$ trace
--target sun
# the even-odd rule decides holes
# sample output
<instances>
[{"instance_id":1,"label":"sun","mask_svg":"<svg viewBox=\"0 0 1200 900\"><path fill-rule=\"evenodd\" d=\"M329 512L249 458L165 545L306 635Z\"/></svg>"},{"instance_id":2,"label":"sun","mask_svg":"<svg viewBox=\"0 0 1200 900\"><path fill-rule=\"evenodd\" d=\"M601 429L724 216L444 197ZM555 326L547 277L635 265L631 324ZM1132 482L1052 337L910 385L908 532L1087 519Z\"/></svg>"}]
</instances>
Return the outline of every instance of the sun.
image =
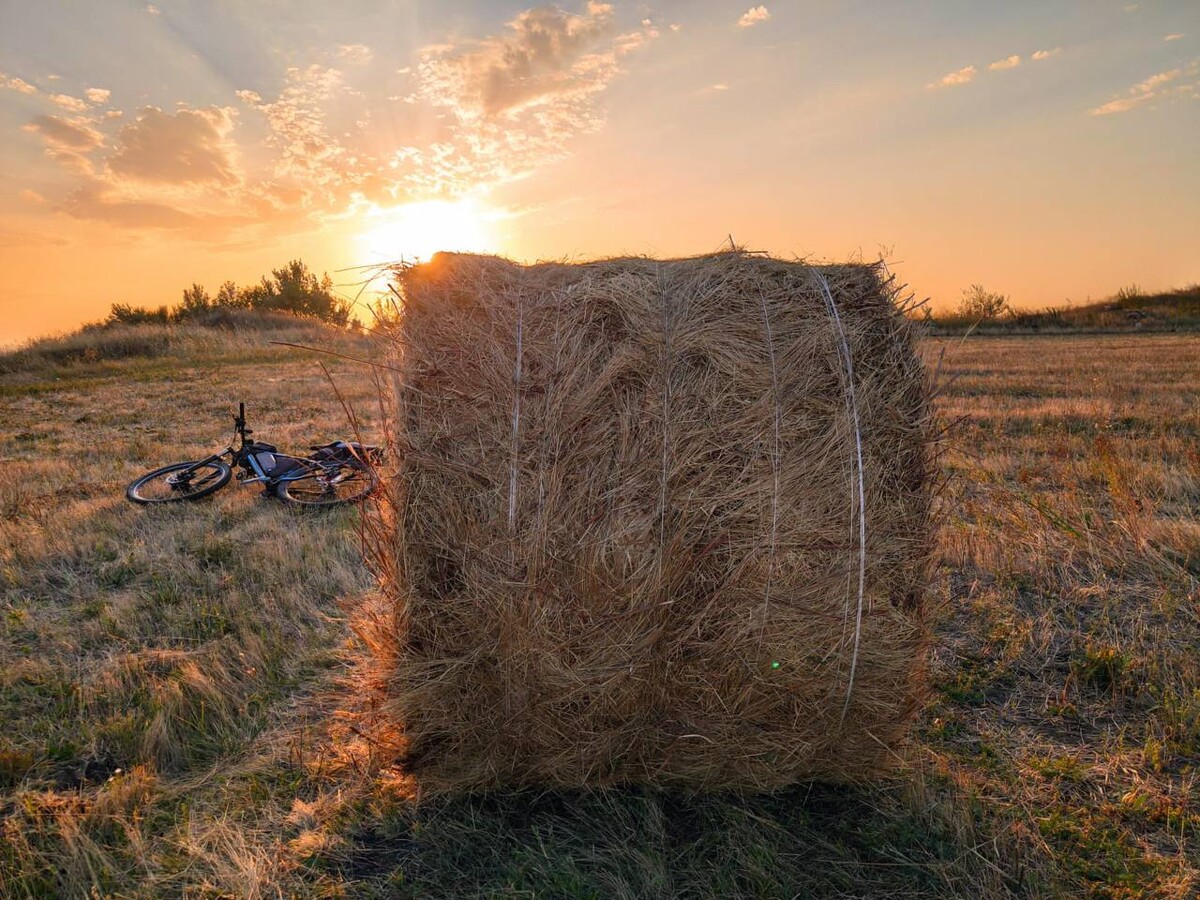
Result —
<instances>
[{"instance_id":1,"label":"sun","mask_svg":"<svg viewBox=\"0 0 1200 900\"><path fill-rule=\"evenodd\" d=\"M472 199L468 198L454 201L434 200L411 203L387 209L378 209L368 214L366 228L358 237L359 248L365 257L364 263L427 260L435 253L441 251L479 252L496 250L496 237L492 226L495 216Z\"/></svg>"}]
</instances>

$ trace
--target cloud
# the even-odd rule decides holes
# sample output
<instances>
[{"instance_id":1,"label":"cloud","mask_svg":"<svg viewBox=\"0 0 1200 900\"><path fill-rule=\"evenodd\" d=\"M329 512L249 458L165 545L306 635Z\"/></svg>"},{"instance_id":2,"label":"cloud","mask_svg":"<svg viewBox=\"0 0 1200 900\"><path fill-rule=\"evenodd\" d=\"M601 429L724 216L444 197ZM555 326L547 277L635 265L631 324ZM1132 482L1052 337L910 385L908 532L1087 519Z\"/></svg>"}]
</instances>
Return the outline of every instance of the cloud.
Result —
<instances>
[{"instance_id":1,"label":"cloud","mask_svg":"<svg viewBox=\"0 0 1200 900\"><path fill-rule=\"evenodd\" d=\"M1055 47L1055 48L1044 50L1037 50L1031 55L1031 59L1035 61L1041 61L1060 54L1062 51L1062 47Z\"/></svg>"},{"instance_id":2,"label":"cloud","mask_svg":"<svg viewBox=\"0 0 1200 900\"><path fill-rule=\"evenodd\" d=\"M947 74L938 81L927 85L928 88L936 88L957 86L966 84L972 81L977 73L977 69L974 65L970 65L963 68Z\"/></svg>"},{"instance_id":3,"label":"cloud","mask_svg":"<svg viewBox=\"0 0 1200 900\"><path fill-rule=\"evenodd\" d=\"M344 44L337 47L337 55L342 59L353 64L364 64L368 62L372 59L373 55L371 48L363 44Z\"/></svg>"},{"instance_id":4,"label":"cloud","mask_svg":"<svg viewBox=\"0 0 1200 900\"><path fill-rule=\"evenodd\" d=\"M145 107L138 112L137 120L121 129L116 153L108 160L108 168L113 174L140 181L174 185L203 183L234 184L238 179L228 136L233 127L233 111L227 108L182 109L172 114L155 107Z\"/></svg>"},{"instance_id":5,"label":"cloud","mask_svg":"<svg viewBox=\"0 0 1200 900\"><path fill-rule=\"evenodd\" d=\"M1200 75L1200 60L1196 60L1184 67L1179 67L1155 74L1128 89L1125 94L1089 111L1091 116L1103 116L1126 112L1141 106L1157 98L1164 98L1175 92L1190 94L1195 92L1196 84L1189 82L1172 89L1167 86L1176 81L1185 78L1190 79Z\"/></svg>"},{"instance_id":6,"label":"cloud","mask_svg":"<svg viewBox=\"0 0 1200 900\"><path fill-rule=\"evenodd\" d=\"M585 14L575 15L551 6L528 9L508 23L509 34L459 46L449 44L426 48L421 68L424 96L436 105L451 106L459 115L488 117L566 96L592 92L603 87L605 61L591 52L612 29L612 8L609 4L590 3Z\"/></svg>"},{"instance_id":7,"label":"cloud","mask_svg":"<svg viewBox=\"0 0 1200 900\"><path fill-rule=\"evenodd\" d=\"M157 16L161 14L161 10L153 4L149 4L145 7L144 11L149 14L153 16Z\"/></svg>"},{"instance_id":8,"label":"cloud","mask_svg":"<svg viewBox=\"0 0 1200 900\"><path fill-rule=\"evenodd\" d=\"M267 144L280 153L275 165L275 176L299 183L306 192L334 188L346 178L349 171L346 161L351 155L330 130L327 123L328 111L344 87L344 76L340 70L315 64L303 68L293 67L286 70L287 85L274 101L266 101L254 90L239 90L237 95L243 102L264 115L272 132Z\"/></svg>"},{"instance_id":9,"label":"cloud","mask_svg":"<svg viewBox=\"0 0 1200 900\"><path fill-rule=\"evenodd\" d=\"M79 113L87 111L88 105L84 100L65 94L55 94L50 96L50 100L57 105L70 111Z\"/></svg>"},{"instance_id":10,"label":"cloud","mask_svg":"<svg viewBox=\"0 0 1200 900\"><path fill-rule=\"evenodd\" d=\"M739 28L748 28L770 19L771 15L768 9L763 4L746 10L738 20L737 24Z\"/></svg>"},{"instance_id":11,"label":"cloud","mask_svg":"<svg viewBox=\"0 0 1200 900\"><path fill-rule=\"evenodd\" d=\"M994 71L998 71L1010 69L1017 67L1021 61L1020 55L1012 55L1005 59L994 62L989 65L989 70Z\"/></svg>"},{"instance_id":12,"label":"cloud","mask_svg":"<svg viewBox=\"0 0 1200 900\"><path fill-rule=\"evenodd\" d=\"M1163 37L1164 42L1169 42L1181 39L1186 36L1182 33L1173 33L1167 35Z\"/></svg>"},{"instance_id":13,"label":"cloud","mask_svg":"<svg viewBox=\"0 0 1200 900\"><path fill-rule=\"evenodd\" d=\"M18 77L9 77L0 72L0 87L10 89L25 94L33 94L37 92L37 88L31 84Z\"/></svg>"},{"instance_id":14,"label":"cloud","mask_svg":"<svg viewBox=\"0 0 1200 900\"><path fill-rule=\"evenodd\" d=\"M566 156L565 144L572 136L597 130L604 122L596 98L620 72L621 60L659 35L653 24L625 34L616 33L611 4L590 1L582 13L570 13L552 5L527 9L506 24L506 33L477 40L451 41L423 48L414 99L446 111L452 118L450 137L424 148L413 148L397 163L417 190L459 192L478 182L496 182L518 177L541 165Z\"/></svg>"},{"instance_id":15,"label":"cloud","mask_svg":"<svg viewBox=\"0 0 1200 900\"><path fill-rule=\"evenodd\" d=\"M71 193L63 204L63 209L74 217L134 228L153 228L180 229L194 227L198 221L196 216L166 204L148 201L124 199L114 194L109 187L100 182L91 182Z\"/></svg>"},{"instance_id":16,"label":"cloud","mask_svg":"<svg viewBox=\"0 0 1200 900\"><path fill-rule=\"evenodd\" d=\"M39 134L49 147L77 152L87 152L104 145L104 137L84 120L77 119L73 120L53 115L39 115L23 127L25 131Z\"/></svg>"},{"instance_id":17,"label":"cloud","mask_svg":"<svg viewBox=\"0 0 1200 900\"><path fill-rule=\"evenodd\" d=\"M546 5L521 11L495 34L478 37L451 36L421 50L408 76L405 116L418 119L409 136L381 144L369 123L397 110L369 81L374 64L365 45L333 45L313 50L308 60L282 72L282 87L270 91L256 83L236 92L245 116L261 117L269 131L265 141L244 158L238 151L238 112L220 107L163 109L148 106L122 119L105 88L80 89L91 105L76 99L58 115L37 117L27 127L74 178L70 190L50 199L50 205L78 217L130 228L169 228L202 240L299 229L375 206L484 192L568 156L571 138L603 127L601 97L629 59L659 35L655 23L622 31L609 4L593 0L572 11Z\"/></svg>"},{"instance_id":18,"label":"cloud","mask_svg":"<svg viewBox=\"0 0 1200 900\"><path fill-rule=\"evenodd\" d=\"M1124 11L1127 13L1131 13L1136 12L1139 8L1141 4L1135 3L1124 5Z\"/></svg>"},{"instance_id":19,"label":"cloud","mask_svg":"<svg viewBox=\"0 0 1200 900\"><path fill-rule=\"evenodd\" d=\"M68 118L52 115L39 115L24 126L22 130L39 135L45 144L46 154L70 171L80 174L90 174L94 168L88 154L104 145L104 137L84 118Z\"/></svg>"}]
</instances>

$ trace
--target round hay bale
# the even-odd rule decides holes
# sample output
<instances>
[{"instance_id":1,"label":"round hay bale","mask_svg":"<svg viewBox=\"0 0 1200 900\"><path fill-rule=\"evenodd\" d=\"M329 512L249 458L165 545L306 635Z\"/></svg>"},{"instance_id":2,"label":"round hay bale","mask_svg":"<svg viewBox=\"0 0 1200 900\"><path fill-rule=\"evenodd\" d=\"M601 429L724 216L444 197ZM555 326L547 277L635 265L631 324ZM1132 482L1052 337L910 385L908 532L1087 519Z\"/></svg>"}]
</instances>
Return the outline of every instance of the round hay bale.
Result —
<instances>
[{"instance_id":1,"label":"round hay bale","mask_svg":"<svg viewBox=\"0 0 1200 900\"><path fill-rule=\"evenodd\" d=\"M525 785L592 786L626 783L765 790L802 780L858 781L887 768L922 697L927 633L921 607L930 559L931 453L927 381L912 335L880 265L812 266L739 251L671 261L636 258L524 267L495 257L447 254L396 272L404 307L395 332L397 442L403 461L388 483L390 543L377 550L384 589L394 603L398 650L386 701L406 732L408 767L426 790L439 791Z\"/></svg>"}]
</instances>

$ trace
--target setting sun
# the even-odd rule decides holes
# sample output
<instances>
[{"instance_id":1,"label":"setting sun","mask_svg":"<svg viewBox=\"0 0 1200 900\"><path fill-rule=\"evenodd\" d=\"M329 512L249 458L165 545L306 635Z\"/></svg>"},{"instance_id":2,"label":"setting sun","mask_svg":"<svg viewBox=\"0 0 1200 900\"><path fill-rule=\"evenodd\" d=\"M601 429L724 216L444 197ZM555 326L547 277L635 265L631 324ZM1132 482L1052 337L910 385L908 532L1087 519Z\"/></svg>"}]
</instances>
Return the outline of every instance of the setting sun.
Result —
<instances>
[{"instance_id":1,"label":"setting sun","mask_svg":"<svg viewBox=\"0 0 1200 900\"><path fill-rule=\"evenodd\" d=\"M481 252L498 250L492 222L495 215L470 199L456 201L432 200L376 211L367 217L366 228L358 238L358 249L366 264L396 261L426 260L439 251Z\"/></svg>"}]
</instances>

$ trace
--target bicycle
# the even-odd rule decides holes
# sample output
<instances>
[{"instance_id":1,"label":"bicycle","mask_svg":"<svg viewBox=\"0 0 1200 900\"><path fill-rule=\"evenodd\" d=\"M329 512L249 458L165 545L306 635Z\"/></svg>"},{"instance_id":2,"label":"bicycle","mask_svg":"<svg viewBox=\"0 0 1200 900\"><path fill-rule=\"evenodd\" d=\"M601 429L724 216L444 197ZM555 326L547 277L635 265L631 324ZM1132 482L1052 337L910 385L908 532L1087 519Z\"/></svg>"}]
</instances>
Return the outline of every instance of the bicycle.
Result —
<instances>
[{"instance_id":1,"label":"bicycle","mask_svg":"<svg viewBox=\"0 0 1200 900\"><path fill-rule=\"evenodd\" d=\"M234 441L224 450L200 460L175 463L145 474L128 485L125 495L129 501L144 505L197 500L211 495L229 483L236 467L239 485L263 484L265 492L287 503L310 507L327 507L359 502L369 496L379 484L375 466L383 459L380 447L341 440L310 447L312 455L303 457L280 453L274 445L248 439L254 432L246 427L245 406L243 401L234 420L235 430Z\"/></svg>"}]
</instances>

